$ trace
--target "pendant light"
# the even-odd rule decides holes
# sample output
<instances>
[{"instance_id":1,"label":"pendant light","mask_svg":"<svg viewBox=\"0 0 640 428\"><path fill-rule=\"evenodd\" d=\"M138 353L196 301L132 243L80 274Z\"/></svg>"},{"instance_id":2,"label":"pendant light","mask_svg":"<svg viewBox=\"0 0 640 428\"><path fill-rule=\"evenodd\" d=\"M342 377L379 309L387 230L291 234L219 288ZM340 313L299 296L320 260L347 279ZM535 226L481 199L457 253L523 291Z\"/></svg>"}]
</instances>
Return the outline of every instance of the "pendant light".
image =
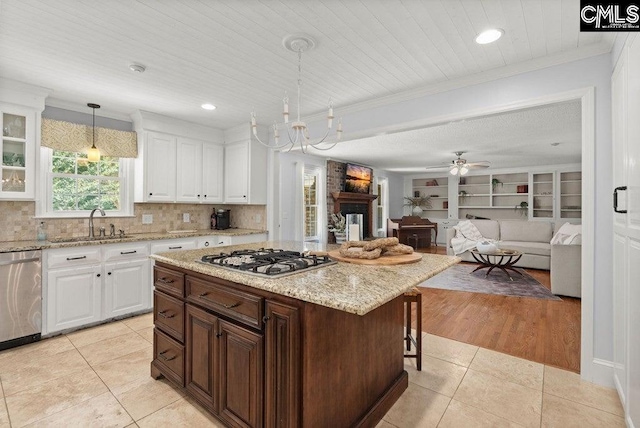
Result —
<instances>
[{"instance_id":1,"label":"pendant light","mask_svg":"<svg viewBox=\"0 0 640 428\"><path fill-rule=\"evenodd\" d=\"M87 106L93 109L93 117L92 136L93 134L92 141L92 146L88 152L88 156L87 160L90 162L96 162L100 161L100 153L98 149L95 145L95 110L100 108L100 105L92 103L88 103Z\"/></svg>"}]
</instances>

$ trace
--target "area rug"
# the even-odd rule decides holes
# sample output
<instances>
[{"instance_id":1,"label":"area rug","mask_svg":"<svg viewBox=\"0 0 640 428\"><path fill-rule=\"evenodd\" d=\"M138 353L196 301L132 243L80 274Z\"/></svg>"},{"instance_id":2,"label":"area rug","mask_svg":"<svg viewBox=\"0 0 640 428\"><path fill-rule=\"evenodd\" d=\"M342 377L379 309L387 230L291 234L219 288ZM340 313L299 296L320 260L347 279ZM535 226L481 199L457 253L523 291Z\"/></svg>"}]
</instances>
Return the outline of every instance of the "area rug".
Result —
<instances>
[{"instance_id":1,"label":"area rug","mask_svg":"<svg viewBox=\"0 0 640 428\"><path fill-rule=\"evenodd\" d=\"M457 264L437 275L420 284L421 287L490 294L554 300L561 300L550 291L522 269L517 269L523 276L511 273L513 281L501 270L495 269L485 278L487 269L471 272L479 265L473 264Z\"/></svg>"}]
</instances>

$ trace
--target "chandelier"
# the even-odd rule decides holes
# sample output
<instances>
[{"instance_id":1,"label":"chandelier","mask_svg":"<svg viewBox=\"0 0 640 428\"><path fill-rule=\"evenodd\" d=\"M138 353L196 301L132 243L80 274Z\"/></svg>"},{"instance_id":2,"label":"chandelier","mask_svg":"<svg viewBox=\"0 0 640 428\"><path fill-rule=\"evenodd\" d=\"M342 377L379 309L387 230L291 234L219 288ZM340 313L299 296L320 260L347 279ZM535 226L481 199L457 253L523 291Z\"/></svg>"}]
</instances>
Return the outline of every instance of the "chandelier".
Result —
<instances>
[{"instance_id":1,"label":"chandelier","mask_svg":"<svg viewBox=\"0 0 640 428\"><path fill-rule=\"evenodd\" d=\"M328 150L334 147L340 140L343 132L341 118L338 122L336 133L336 138L332 145L328 147L319 147L327 138L333 126L333 103L329 97L327 120L327 130L321 138L315 141L310 138L309 131L307 125L300 117L300 113L302 78L302 53L310 50L315 46L315 42L310 36L297 34L288 36L283 39L283 44L287 49L298 53L297 107L296 118L294 122L289 122L289 99L286 92L283 101L283 122L279 124L275 122L272 126L274 138L274 144L265 143L258 137L255 111L251 113L251 125L253 134L256 140L267 147L278 150L288 148L289 151L299 144L302 152L306 153L308 146L318 150ZM286 129L286 136L283 142L280 142L280 128Z\"/></svg>"}]
</instances>

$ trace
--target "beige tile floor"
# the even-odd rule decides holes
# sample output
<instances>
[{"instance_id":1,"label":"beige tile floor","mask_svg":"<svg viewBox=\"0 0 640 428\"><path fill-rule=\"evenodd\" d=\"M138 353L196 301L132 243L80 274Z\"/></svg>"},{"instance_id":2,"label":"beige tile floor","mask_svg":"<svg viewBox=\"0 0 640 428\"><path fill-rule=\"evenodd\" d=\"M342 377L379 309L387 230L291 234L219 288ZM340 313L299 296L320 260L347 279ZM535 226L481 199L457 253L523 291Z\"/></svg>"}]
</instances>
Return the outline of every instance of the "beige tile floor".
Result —
<instances>
[{"instance_id":1,"label":"beige tile floor","mask_svg":"<svg viewBox=\"0 0 640 428\"><path fill-rule=\"evenodd\" d=\"M152 314L148 314L68 334L10 350L0 352L0 428L43 427L148 427L164 426L215 427L222 426L196 403L165 381L155 381L149 377L149 365L152 354ZM409 387L377 427L398 427L625 427L621 407L615 391L581 381L577 374L424 333L423 372L415 370L415 360L405 360L410 382Z\"/></svg>"}]
</instances>

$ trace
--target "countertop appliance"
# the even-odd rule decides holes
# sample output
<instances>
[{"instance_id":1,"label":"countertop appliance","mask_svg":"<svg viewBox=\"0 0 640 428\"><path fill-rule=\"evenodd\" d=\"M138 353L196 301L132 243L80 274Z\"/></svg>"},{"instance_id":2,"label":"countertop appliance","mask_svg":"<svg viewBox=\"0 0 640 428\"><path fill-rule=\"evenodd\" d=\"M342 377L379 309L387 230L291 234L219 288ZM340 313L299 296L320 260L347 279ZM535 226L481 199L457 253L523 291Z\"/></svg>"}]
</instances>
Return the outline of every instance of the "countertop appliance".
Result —
<instances>
[{"instance_id":1,"label":"countertop appliance","mask_svg":"<svg viewBox=\"0 0 640 428\"><path fill-rule=\"evenodd\" d=\"M230 210L226 209L219 209L216 213L217 220L216 223L216 229L218 230L222 230L230 228Z\"/></svg>"},{"instance_id":2,"label":"countertop appliance","mask_svg":"<svg viewBox=\"0 0 640 428\"><path fill-rule=\"evenodd\" d=\"M41 250L4 253L0 253L0 351L5 349L40 340L42 328L42 297L41 274Z\"/></svg>"},{"instance_id":3,"label":"countertop appliance","mask_svg":"<svg viewBox=\"0 0 640 428\"><path fill-rule=\"evenodd\" d=\"M278 249L267 249L263 248L256 250L240 250L229 253L223 253L203 256L199 262L256 275L274 277L280 277L331 265L338 263L327 256L319 256L303 253Z\"/></svg>"}]
</instances>

